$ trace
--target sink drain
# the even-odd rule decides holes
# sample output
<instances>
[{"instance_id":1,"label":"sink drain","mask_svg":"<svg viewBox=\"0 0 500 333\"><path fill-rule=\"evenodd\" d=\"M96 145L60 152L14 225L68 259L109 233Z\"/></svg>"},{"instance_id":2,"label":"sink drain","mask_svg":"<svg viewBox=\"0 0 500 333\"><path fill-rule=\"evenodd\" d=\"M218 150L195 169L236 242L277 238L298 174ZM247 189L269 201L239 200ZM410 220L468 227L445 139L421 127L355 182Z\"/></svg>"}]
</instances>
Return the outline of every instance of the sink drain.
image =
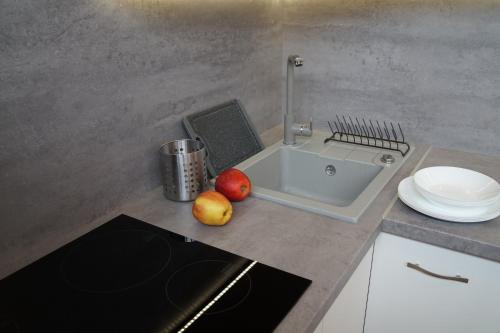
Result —
<instances>
[{"instance_id":1,"label":"sink drain","mask_svg":"<svg viewBox=\"0 0 500 333\"><path fill-rule=\"evenodd\" d=\"M336 168L332 165L327 165L325 169L325 173L329 176L331 176L335 175L336 171Z\"/></svg>"}]
</instances>

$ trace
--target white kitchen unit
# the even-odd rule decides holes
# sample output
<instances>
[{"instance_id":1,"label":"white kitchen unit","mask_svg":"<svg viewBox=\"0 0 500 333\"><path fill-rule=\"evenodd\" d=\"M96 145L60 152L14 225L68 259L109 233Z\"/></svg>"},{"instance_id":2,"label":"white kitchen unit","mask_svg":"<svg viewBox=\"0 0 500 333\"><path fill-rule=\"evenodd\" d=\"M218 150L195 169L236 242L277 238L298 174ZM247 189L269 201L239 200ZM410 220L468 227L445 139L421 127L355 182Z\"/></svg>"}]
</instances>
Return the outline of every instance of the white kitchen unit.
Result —
<instances>
[{"instance_id":1,"label":"white kitchen unit","mask_svg":"<svg viewBox=\"0 0 500 333\"><path fill-rule=\"evenodd\" d=\"M500 264L487 260L388 234L382 233L377 239L375 244L365 328L365 333L500 333ZM339 330L338 332L356 332L347 330ZM444 277L452 278L457 280L449 280ZM436 273L441 276L431 276Z\"/></svg>"},{"instance_id":2,"label":"white kitchen unit","mask_svg":"<svg viewBox=\"0 0 500 333\"><path fill-rule=\"evenodd\" d=\"M373 245L368 251L348 281L335 301L325 315L315 331L315 333L361 333L363 330L363 326L367 296L371 263L373 251Z\"/></svg>"}]
</instances>

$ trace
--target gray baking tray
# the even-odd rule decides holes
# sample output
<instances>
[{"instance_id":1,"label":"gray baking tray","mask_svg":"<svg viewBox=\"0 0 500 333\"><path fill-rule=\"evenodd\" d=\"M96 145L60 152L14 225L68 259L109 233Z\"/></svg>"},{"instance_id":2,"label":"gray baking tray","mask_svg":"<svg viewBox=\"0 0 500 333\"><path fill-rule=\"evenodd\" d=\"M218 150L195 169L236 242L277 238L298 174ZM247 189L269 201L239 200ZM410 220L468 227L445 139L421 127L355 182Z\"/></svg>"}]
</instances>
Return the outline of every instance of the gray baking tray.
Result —
<instances>
[{"instance_id":1,"label":"gray baking tray","mask_svg":"<svg viewBox=\"0 0 500 333\"><path fill-rule=\"evenodd\" d=\"M208 153L208 159L207 168L212 177L214 177L225 169L232 167L252 156L264 149L264 146L255 128L249 118L241 103L237 100L232 100L203 111L186 116L183 120L183 124L189 136L193 139L202 141L207 149Z\"/></svg>"}]
</instances>

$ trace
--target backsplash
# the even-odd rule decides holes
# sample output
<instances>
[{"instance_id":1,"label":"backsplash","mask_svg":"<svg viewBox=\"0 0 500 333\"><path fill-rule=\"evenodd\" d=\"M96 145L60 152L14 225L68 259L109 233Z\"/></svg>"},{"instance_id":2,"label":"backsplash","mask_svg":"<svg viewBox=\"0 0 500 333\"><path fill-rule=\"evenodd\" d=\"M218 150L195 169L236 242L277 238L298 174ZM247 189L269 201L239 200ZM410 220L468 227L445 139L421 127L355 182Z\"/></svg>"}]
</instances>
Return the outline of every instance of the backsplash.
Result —
<instances>
[{"instance_id":1,"label":"backsplash","mask_svg":"<svg viewBox=\"0 0 500 333\"><path fill-rule=\"evenodd\" d=\"M0 251L23 249L27 258L37 254L39 241L77 232L76 227L89 222L118 206L129 198L139 196L160 184L157 151L162 142L186 136L180 122L184 115L239 97L260 132L282 123L284 58L295 52L305 58L305 66L296 70L296 105L299 121L312 116L319 122L331 119L337 113L401 122L411 142L500 155L497 133L500 129L500 1L489 1L311 0L92 0L75 1L24 0L5 2L0 15Z\"/></svg>"},{"instance_id":2,"label":"backsplash","mask_svg":"<svg viewBox=\"0 0 500 333\"><path fill-rule=\"evenodd\" d=\"M76 226L88 222L133 196L137 196L160 184L157 156L158 147L164 142L186 136L180 122L183 116L234 98L240 99L260 132L281 122L280 96L281 36L280 23L275 14L276 5L269 1L132 1L110 0L68 1L29 0L4 3L0 16L0 252L17 247L36 252L32 246L42 240L73 232Z\"/></svg>"},{"instance_id":3,"label":"backsplash","mask_svg":"<svg viewBox=\"0 0 500 333\"><path fill-rule=\"evenodd\" d=\"M375 119L401 122L410 142L431 144L442 147L500 155L498 136L500 128L500 0L452 0L438 1L380 0L366 1L314 0L308 1L293 0L285 2L283 23L284 35L283 57L294 52L305 58L304 67L296 70L296 107L304 120L312 116L318 121L332 120L335 114L349 114Z\"/></svg>"}]
</instances>

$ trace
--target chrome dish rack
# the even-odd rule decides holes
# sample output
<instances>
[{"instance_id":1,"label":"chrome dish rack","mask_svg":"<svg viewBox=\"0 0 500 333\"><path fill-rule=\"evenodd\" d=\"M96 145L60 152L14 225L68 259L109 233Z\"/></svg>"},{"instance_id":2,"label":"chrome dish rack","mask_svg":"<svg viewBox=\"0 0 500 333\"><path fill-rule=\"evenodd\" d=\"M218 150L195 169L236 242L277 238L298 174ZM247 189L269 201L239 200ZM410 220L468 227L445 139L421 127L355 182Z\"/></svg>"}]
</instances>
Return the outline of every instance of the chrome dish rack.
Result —
<instances>
[{"instance_id":1,"label":"chrome dish rack","mask_svg":"<svg viewBox=\"0 0 500 333\"><path fill-rule=\"evenodd\" d=\"M391 122L387 125L386 121L380 124L378 120L374 123L371 119L367 121L362 117L360 121L356 116L354 122L351 116L344 116L340 117L336 114L336 120L333 121L334 127L330 121L327 122L333 135L324 140L324 143L331 141L361 145L362 146L372 147L391 150L400 152L403 157L410 151L410 145L406 142L404 134L400 124L396 122L396 126Z\"/></svg>"}]
</instances>

